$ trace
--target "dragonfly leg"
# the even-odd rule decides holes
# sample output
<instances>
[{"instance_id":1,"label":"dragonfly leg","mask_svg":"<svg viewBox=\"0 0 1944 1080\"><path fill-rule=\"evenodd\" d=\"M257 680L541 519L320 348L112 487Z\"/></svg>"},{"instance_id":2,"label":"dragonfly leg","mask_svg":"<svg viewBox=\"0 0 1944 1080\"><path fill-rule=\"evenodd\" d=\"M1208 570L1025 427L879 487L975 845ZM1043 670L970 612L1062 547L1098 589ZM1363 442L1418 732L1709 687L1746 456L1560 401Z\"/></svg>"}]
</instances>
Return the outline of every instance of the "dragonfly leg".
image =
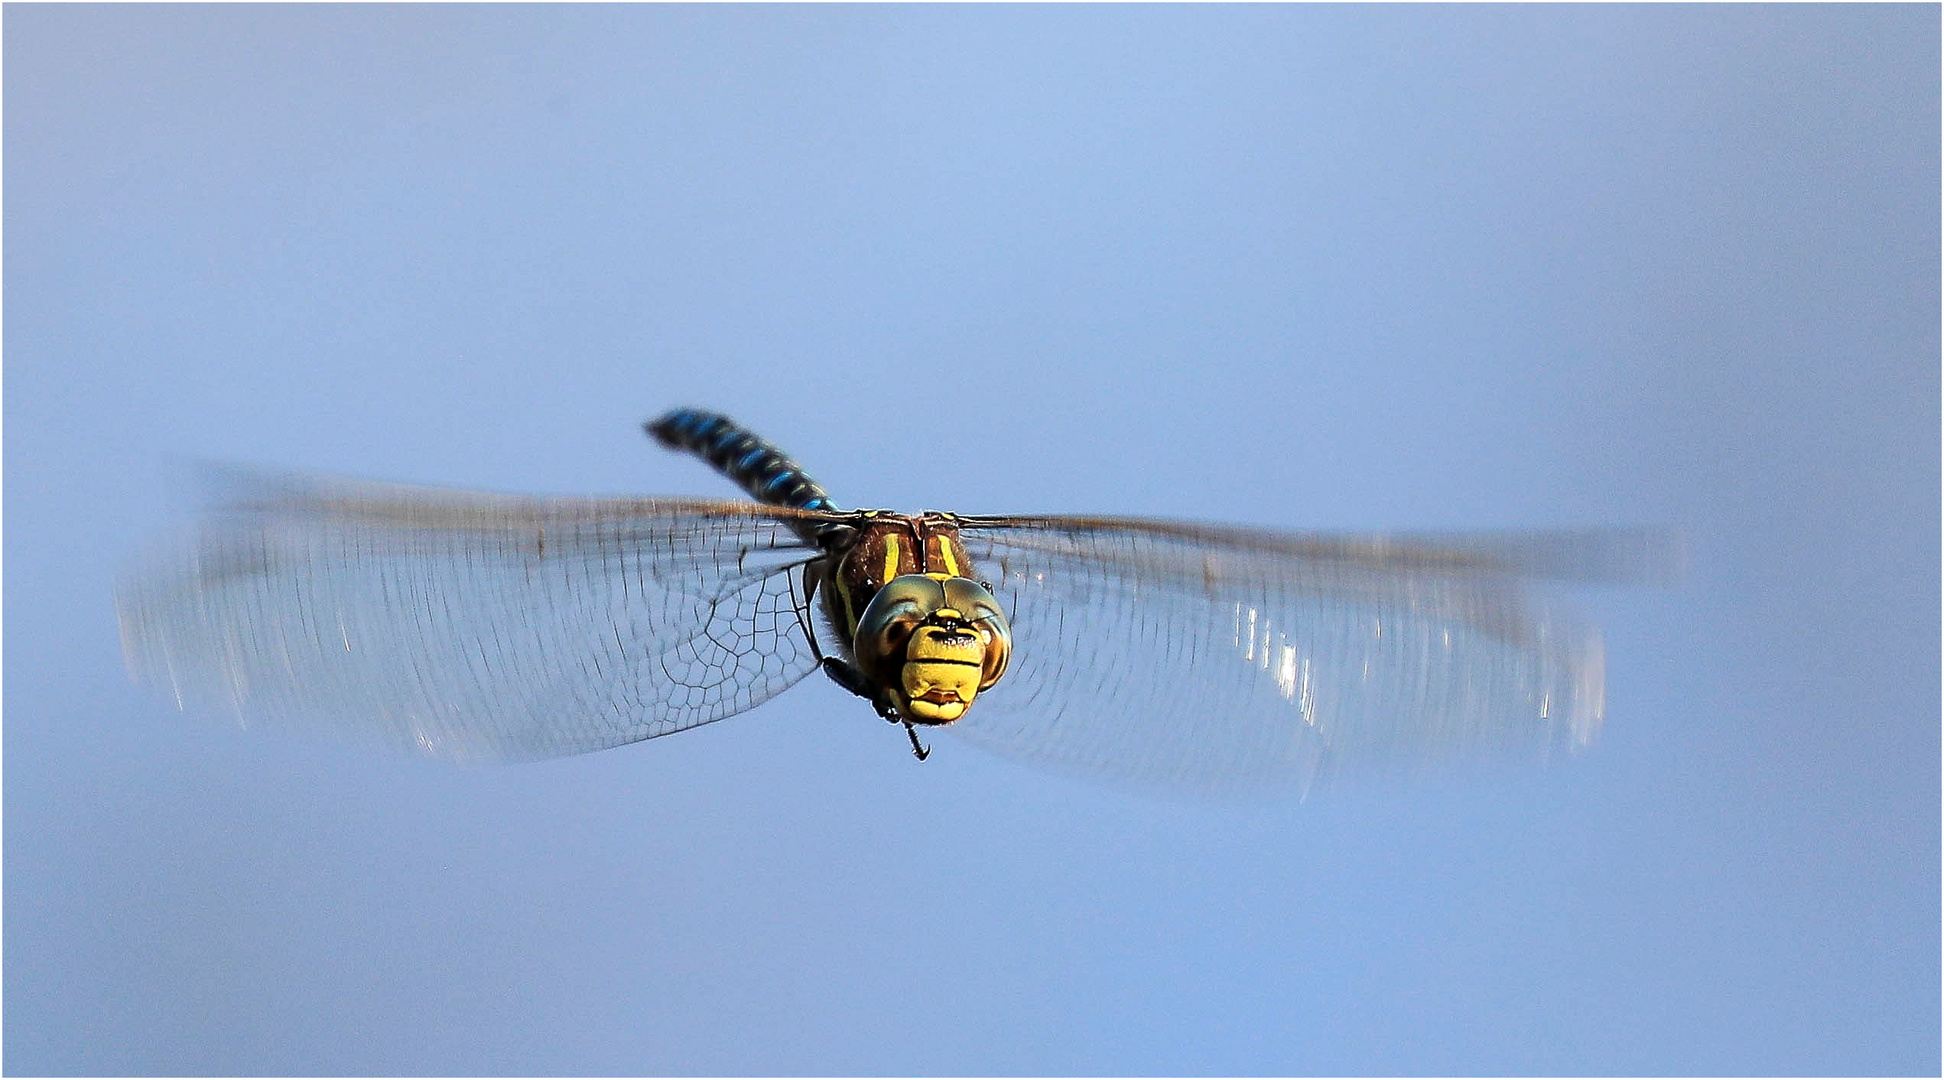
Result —
<instances>
[{"instance_id":1,"label":"dragonfly leg","mask_svg":"<svg viewBox=\"0 0 1944 1080\"><path fill-rule=\"evenodd\" d=\"M799 579L802 586L802 601L794 605L798 622L815 658L822 664L828 662L818 640L814 615L815 599L824 574L823 568L814 561L804 565Z\"/></svg>"},{"instance_id":2,"label":"dragonfly leg","mask_svg":"<svg viewBox=\"0 0 1944 1080\"><path fill-rule=\"evenodd\" d=\"M869 681L854 665L834 657L824 656L821 660L823 670L830 679L845 690L872 702L877 712L886 719L897 721L896 712L883 700Z\"/></svg>"},{"instance_id":3,"label":"dragonfly leg","mask_svg":"<svg viewBox=\"0 0 1944 1080\"><path fill-rule=\"evenodd\" d=\"M822 662L823 671L838 685L856 695L871 701L876 712L888 722L904 724L914 755L921 761L927 760L930 752L917 738L914 726L900 715L883 694L878 694L856 667L833 657L823 657Z\"/></svg>"}]
</instances>

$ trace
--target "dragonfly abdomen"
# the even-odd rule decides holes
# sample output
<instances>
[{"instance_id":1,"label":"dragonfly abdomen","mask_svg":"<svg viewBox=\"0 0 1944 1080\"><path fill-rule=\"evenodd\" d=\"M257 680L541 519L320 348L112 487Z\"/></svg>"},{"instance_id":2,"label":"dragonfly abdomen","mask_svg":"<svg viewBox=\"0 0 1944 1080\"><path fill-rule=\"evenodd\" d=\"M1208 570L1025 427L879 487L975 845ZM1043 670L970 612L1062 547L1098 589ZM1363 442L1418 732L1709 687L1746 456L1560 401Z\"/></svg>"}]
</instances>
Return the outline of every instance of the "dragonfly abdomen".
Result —
<instances>
[{"instance_id":1,"label":"dragonfly abdomen","mask_svg":"<svg viewBox=\"0 0 1944 1080\"><path fill-rule=\"evenodd\" d=\"M757 500L767 504L807 510L834 511L838 509L821 486L779 448L720 413L685 408L672 411L644 425L646 431L665 447L688 451L703 458Z\"/></svg>"}]
</instances>

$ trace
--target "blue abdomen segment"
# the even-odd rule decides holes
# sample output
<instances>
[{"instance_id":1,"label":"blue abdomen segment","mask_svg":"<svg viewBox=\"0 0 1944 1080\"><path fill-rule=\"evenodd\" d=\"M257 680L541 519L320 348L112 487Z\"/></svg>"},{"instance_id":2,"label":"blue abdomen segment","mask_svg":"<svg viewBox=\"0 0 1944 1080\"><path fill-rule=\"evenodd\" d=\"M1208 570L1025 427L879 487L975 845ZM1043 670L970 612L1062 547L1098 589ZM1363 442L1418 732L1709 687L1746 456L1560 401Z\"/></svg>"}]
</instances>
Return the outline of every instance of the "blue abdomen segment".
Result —
<instances>
[{"instance_id":1,"label":"blue abdomen segment","mask_svg":"<svg viewBox=\"0 0 1944 1080\"><path fill-rule=\"evenodd\" d=\"M781 450L722 414L687 408L672 411L644 425L646 431L665 447L688 451L703 458L760 502L797 509L834 511L838 509L821 487Z\"/></svg>"}]
</instances>

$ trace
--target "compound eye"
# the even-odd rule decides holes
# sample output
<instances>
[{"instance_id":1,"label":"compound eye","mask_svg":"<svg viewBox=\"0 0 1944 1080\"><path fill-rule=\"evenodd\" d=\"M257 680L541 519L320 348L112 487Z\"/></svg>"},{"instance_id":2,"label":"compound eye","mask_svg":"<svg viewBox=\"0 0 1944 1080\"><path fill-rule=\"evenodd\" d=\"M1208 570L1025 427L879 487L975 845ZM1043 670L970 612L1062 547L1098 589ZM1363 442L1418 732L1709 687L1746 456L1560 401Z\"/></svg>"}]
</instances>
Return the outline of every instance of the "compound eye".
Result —
<instances>
[{"instance_id":1,"label":"compound eye","mask_svg":"<svg viewBox=\"0 0 1944 1080\"><path fill-rule=\"evenodd\" d=\"M944 592L938 583L922 575L906 575L895 579L881 588L868 604L859 618L854 639L854 647L859 665L866 673L881 679L890 679L904 659L906 646L911 636L928 615L944 606Z\"/></svg>"},{"instance_id":2,"label":"compound eye","mask_svg":"<svg viewBox=\"0 0 1944 1080\"><path fill-rule=\"evenodd\" d=\"M878 655L889 658L902 656L911 635L920 624L923 617L914 604L904 603L885 613L886 617L873 627L868 627L872 651ZM860 637L868 629L860 624Z\"/></svg>"},{"instance_id":3,"label":"compound eye","mask_svg":"<svg viewBox=\"0 0 1944 1080\"><path fill-rule=\"evenodd\" d=\"M981 690L989 689L1002 677L1009 662L1012 641L1009 624L997 600L983 584L966 579L953 579L945 584L946 600L956 609L962 611L985 644Z\"/></svg>"}]
</instances>

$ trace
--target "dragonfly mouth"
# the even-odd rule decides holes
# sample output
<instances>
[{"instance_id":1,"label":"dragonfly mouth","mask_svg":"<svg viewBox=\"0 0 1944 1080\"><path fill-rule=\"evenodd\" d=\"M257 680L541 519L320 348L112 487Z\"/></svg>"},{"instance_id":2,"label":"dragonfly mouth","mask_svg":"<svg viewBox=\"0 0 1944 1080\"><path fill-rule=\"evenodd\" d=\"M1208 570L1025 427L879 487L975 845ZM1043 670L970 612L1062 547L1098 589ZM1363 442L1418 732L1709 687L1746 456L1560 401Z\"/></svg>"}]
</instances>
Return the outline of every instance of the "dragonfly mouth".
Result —
<instances>
[{"instance_id":1,"label":"dragonfly mouth","mask_svg":"<svg viewBox=\"0 0 1944 1080\"><path fill-rule=\"evenodd\" d=\"M915 722L930 724L951 723L964 715L979 691L982 672L983 642L968 635L970 645L955 640L943 645L918 634L913 638L900 674L906 715Z\"/></svg>"}]
</instances>

